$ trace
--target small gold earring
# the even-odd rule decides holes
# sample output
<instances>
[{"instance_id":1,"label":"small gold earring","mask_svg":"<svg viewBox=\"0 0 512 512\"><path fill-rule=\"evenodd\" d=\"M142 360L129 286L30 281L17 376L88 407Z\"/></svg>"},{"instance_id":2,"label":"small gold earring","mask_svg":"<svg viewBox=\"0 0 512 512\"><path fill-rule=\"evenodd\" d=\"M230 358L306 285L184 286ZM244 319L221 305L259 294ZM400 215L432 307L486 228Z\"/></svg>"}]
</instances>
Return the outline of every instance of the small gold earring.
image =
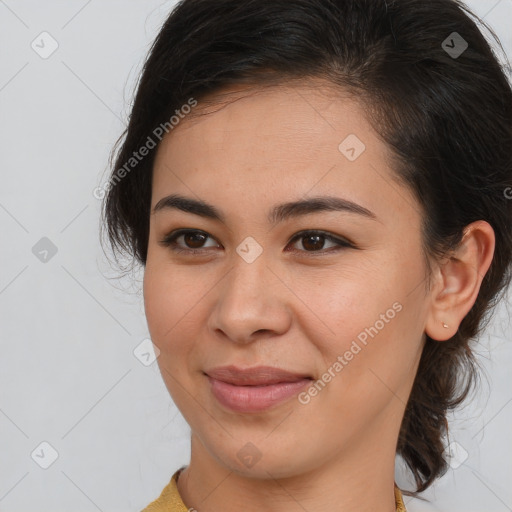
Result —
<instances>
[{"instance_id":1,"label":"small gold earring","mask_svg":"<svg viewBox=\"0 0 512 512\"><path fill-rule=\"evenodd\" d=\"M446 328L450 327L445 323L443 323L443 327Z\"/></svg>"}]
</instances>

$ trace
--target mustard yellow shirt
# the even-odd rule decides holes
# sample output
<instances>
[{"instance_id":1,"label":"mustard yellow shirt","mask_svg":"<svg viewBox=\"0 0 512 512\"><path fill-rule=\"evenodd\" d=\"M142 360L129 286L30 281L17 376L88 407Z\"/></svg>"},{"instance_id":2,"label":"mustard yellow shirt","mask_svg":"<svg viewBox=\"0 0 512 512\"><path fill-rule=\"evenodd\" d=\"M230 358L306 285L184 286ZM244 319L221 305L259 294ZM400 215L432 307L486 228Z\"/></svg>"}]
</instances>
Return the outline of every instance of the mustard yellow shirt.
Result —
<instances>
[{"instance_id":1,"label":"mustard yellow shirt","mask_svg":"<svg viewBox=\"0 0 512 512\"><path fill-rule=\"evenodd\" d=\"M177 480L180 473L184 468L184 466L175 472L170 481L163 490L160 496L154 501L149 504L142 512L189 512L189 510L185 505L182 500L177 487ZM395 483L395 492L396 512L407 512L403 501L401 492Z\"/></svg>"}]
</instances>

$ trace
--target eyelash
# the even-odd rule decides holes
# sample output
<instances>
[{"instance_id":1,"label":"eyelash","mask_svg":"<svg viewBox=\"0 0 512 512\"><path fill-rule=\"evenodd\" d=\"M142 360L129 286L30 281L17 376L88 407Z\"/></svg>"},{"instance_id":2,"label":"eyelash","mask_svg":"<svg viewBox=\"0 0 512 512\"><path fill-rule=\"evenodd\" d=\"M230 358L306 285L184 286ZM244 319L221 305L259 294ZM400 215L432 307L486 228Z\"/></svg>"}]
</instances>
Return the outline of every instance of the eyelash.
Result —
<instances>
[{"instance_id":1,"label":"eyelash","mask_svg":"<svg viewBox=\"0 0 512 512\"><path fill-rule=\"evenodd\" d=\"M344 249L351 248L357 248L352 242L337 237L327 232L319 230L305 230L295 234L289 241L287 245L308 236L320 235L327 241L335 243L338 247L330 248L326 250L313 251L299 250L295 249L290 252L303 253L314 256L319 255L324 255L327 253L337 252ZM160 243L162 246L170 248L174 253L203 254L209 248L201 248L197 249L189 248L183 248L176 245L176 240L183 235L192 234L200 234L204 235L209 239L216 240L206 232L195 229L179 229L168 234Z\"/></svg>"}]
</instances>

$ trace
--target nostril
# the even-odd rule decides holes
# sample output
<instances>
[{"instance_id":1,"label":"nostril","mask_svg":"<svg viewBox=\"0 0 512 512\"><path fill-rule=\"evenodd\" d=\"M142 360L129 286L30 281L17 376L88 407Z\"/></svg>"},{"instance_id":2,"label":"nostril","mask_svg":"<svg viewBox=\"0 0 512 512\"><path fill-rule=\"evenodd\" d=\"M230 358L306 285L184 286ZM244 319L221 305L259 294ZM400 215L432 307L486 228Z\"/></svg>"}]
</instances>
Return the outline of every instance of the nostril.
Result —
<instances>
[{"instance_id":1,"label":"nostril","mask_svg":"<svg viewBox=\"0 0 512 512\"><path fill-rule=\"evenodd\" d=\"M256 333L253 334L267 334L272 332L271 330L267 329L260 329L254 332Z\"/></svg>"}]
</instances>

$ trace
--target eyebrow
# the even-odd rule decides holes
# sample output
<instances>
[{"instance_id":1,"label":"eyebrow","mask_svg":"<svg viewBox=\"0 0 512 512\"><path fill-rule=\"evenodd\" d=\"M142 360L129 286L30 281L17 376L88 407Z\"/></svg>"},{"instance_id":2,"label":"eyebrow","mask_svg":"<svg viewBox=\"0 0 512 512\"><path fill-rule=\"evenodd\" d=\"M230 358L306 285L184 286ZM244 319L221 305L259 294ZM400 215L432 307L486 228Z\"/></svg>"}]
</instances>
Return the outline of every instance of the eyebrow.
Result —
<instances>
[{"instance_id":1,"label":"eyebrow","mask_svg":"<svg viewBox=\"0 0 512 512\"><path fill-rule=\"evenodd\" d=\"M332 196L318 196L311 198L279 204L272 208L268 215L268 219L271 224L277 224L291 218L324 211L339 211L361 215L376 221L377 217L373 212L362 206L349 200ZM225 216L214 206L204 201L186 197L177 194L173 194L160 199L153 208L153 214L166 209L175 209L225 223Z\"/></svg>"}]
</instances>

